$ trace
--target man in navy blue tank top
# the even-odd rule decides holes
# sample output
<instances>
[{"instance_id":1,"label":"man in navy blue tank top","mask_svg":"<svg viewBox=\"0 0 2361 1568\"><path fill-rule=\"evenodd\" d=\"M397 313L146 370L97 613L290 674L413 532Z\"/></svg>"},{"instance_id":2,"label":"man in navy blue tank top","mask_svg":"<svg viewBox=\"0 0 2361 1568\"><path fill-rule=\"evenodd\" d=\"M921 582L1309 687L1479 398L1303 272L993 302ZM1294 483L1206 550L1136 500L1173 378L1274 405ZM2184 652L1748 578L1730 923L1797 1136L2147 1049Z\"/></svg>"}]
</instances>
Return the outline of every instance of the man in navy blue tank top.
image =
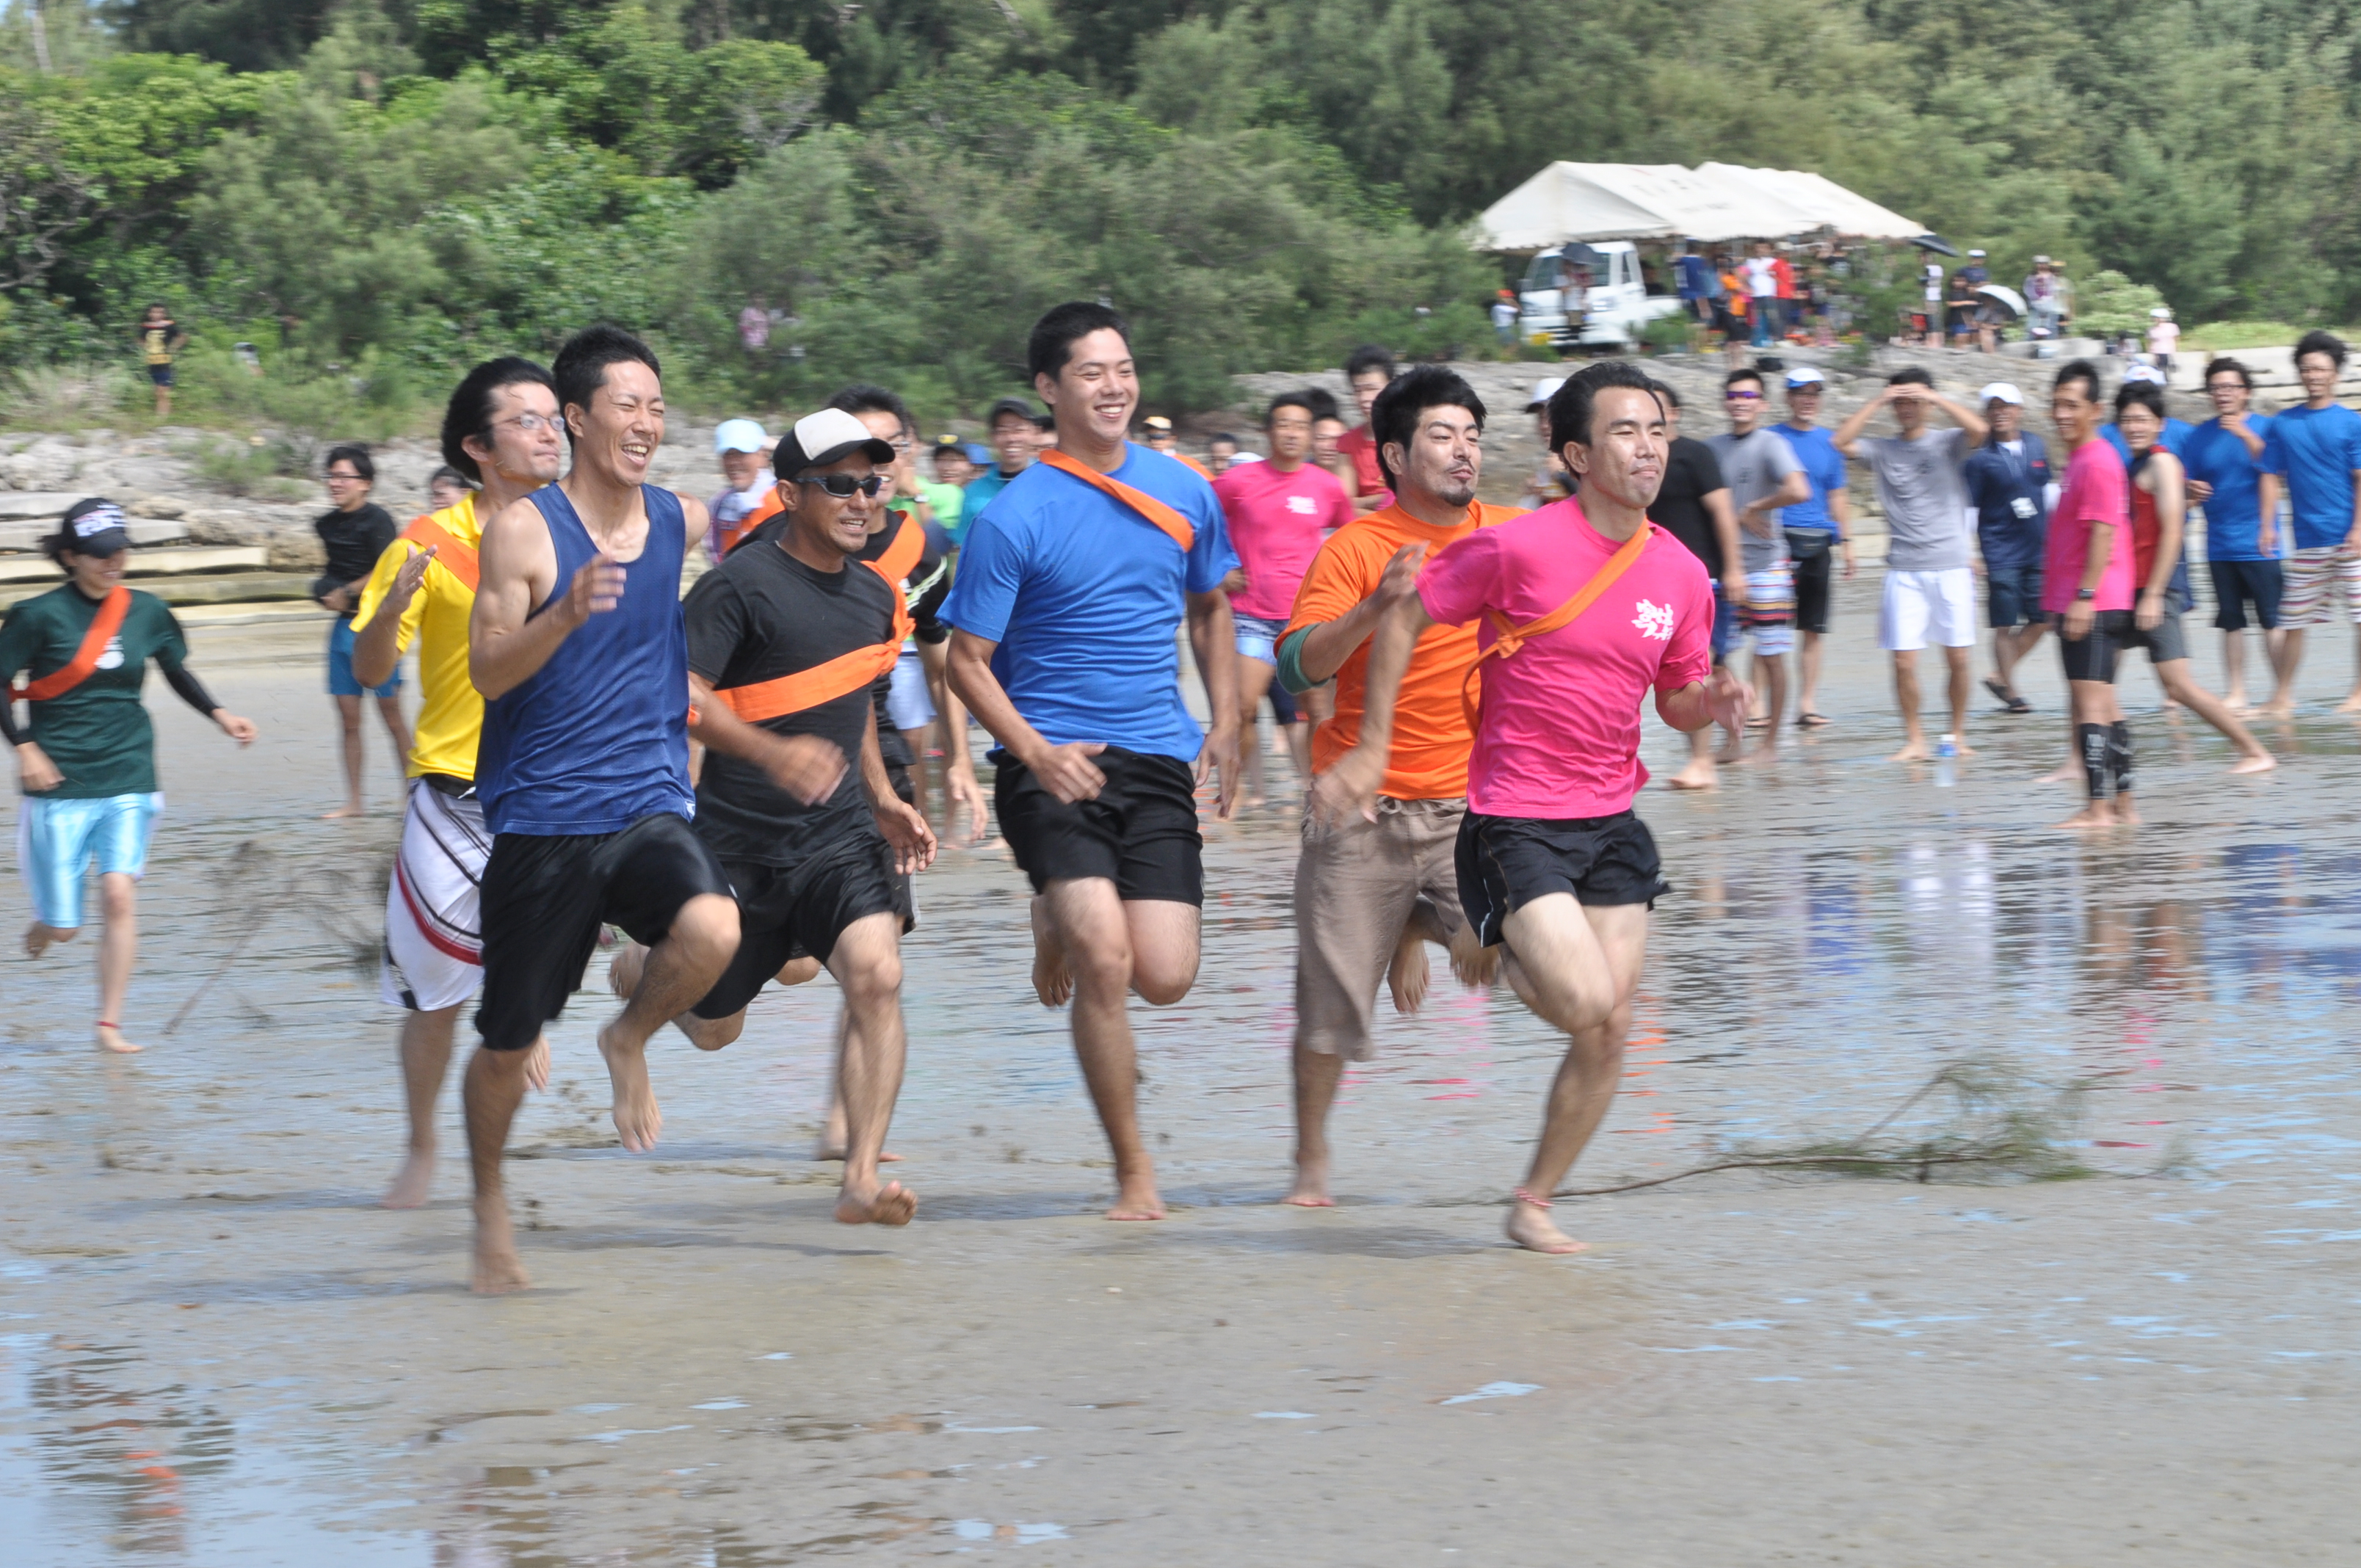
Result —
<instances>
[{"instance_id":1,"label":"man in navy blue tank top","mask_svg":"<svg viewBox=\"0 0 2361 1568\"><path fill-rule=\"evenodd\" d=\"M643 482L664 429L660 369L652 351L619 327L585 328L564 346L551 367L574 456L566 478L505 508L487 523L480 546L480 584L470 623L469 675L487 703L476 783L494 840L481 884L483 992L476 1021L483 1040L465 1076L465 1103L476 1196L475 1288L491 1294L524 1288L500 1179L505 1138L526 1082L527 1050L578 986L603 923L613 922L651 950L631 1001L598 1036L613 1087L613 1117L626 1149L653 1148L662 1123L643 1059L648 1036L706 993L736 953L739 909L719 861L688 826L694 805L686 773L687 662L678 586L687 540L707 532L704 505ZM845 763L836 748L810 740L764 758L783 786L812 800L832 794Z\"/></svg>"},{"instance_id":2,"label":"man in navy blue tank top","mask_svg":"<svg viewBox=\"0 0 2361 1568\"><path fill-rule=\"evenodd\" d=\"M1027 352L1036 387L1057 416L1058 445L1001 489L969 530L943 620L953 628L949 684L997 740L995 794L1001 828L1034 890L1035 987L1046 1006L1072 1000L1075 1051L1114 1153L1119 1191L1109 1219L1153 1220L1164 1214L1137 1118L1135 1052L1126 993L1165 1006L1186 995L1198 971L1202 879L1194 787L1218 766L1222 817L1235 800L1240 741L1231 609L1219 584L1237 565L1211 484L1178 460L1127 442L1139 388L1124 320L1105 306L1079 302L1056 306L1035 325ZM1213 728L1202 736L1180 696L1176 635L1185 612L1206 685Z\"/></svg>"}]
</instances>

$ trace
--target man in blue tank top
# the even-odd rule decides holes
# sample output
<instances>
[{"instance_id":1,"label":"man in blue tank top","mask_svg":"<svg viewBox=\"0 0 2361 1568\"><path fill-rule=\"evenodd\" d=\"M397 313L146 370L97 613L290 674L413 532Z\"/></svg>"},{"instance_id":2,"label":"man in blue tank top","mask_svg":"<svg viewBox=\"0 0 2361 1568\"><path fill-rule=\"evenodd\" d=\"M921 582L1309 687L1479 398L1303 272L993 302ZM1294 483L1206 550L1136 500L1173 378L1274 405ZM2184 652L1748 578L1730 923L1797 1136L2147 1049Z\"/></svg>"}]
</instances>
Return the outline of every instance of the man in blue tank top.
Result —
<instances>
[{"instance_id":1,"label":"man in blue tank top","mask_svg":"<svg viewBox=\"0 0 2361 1568\"><path fill-rule=\"evenodd\" d=\"M719 862L688 825L694 804L686 772L687 660L678 585L687 540L708 531L704 505L643 482L664 430L659 366L646 345L619 328L597 324L569 339L551 367L573 457L566 477L504 508L485 525L469 640L469 677L487 701L476 784L494 840L481 883L483 992L476 1021L483 1040L465 1076L465 1103L476 1196L475 1289L498 1294L529 1284L516 1255L500 1176L506 1135L526 1083L527 1050L579 985L603 923L612 922L651 949L631 1002L598 1036L613 1087L613 1117L626 1149L653 1147L662 1123L643 1060L647 1037L705 994L735 955L740 912ZM784 787L809 800L831 795L846 764L835 747L809 740L760 756Z\"/></svg>"},{"instance_id":2,"label":"man in blue tank top","mask_svg":"<svg viewBox=\"0 0 2361 1568\"><path fill-rule=\"evenodd\" d=\"M1108 307L1078 302L1055 307L1034 326L1027 353L1036 388L1057 416L1058 445L1010 481L971 526L942 620L953 628L948 682L994 739L1000 827L1034 890L1035 986L1046 1006L1072 1000L1075 1051L1114 1152L1119 1192L1109 1219L1154 1220L1164 1214L1137 1117L1134 1042L1126 1012L1128 990L1157 1006L1185 997L1198 971L1202 879L1194 787L1218 766L1221 815L1228 817L1235 791L1240 740L1231 610L1219 584L1237 565L1211 484L1184 464L1126 440L1140 394L1125 321ZM1176 635L1185 613L1206 685L1213 729L1202 736L1179 693Z\"/></svg>"}]
</instances>

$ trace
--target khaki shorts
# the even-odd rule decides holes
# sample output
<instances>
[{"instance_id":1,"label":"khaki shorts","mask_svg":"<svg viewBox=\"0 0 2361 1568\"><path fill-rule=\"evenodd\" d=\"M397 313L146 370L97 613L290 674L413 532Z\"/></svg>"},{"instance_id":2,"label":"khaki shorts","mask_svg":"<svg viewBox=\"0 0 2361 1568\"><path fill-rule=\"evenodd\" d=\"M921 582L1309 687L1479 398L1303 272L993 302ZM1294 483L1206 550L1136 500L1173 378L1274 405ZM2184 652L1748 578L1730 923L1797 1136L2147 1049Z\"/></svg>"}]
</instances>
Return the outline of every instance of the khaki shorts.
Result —
<instances>
[{"instance_id":1,"label":"khaki shorts","mask_svg":"<svg viewBox=\"0 0 2361 1568\"><path fill-rule=\"evenodd\" d=\"M1299 942L1296 979L1297 1041L1306 1049L1365 1061L1373 1056L1372 1031L1376 998L1405 925L1422 903L1430 907L1446 936L1464 925L1456 883L1455 850L1466 802L1460 798L1406 801L1379 796L1377 819L1316 831L1307 817L1295 883L1294 904Z\"/></svg>"}]
</instances>

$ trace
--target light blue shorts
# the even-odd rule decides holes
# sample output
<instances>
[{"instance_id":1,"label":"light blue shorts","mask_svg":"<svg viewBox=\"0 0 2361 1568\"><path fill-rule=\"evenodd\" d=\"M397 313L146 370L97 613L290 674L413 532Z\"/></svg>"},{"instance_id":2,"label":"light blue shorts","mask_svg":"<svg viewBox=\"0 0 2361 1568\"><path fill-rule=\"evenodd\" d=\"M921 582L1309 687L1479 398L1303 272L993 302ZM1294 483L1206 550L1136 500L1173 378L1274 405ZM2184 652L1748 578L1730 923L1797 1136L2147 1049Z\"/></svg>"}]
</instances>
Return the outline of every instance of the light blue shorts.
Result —
<instances>
[{"instance_id":1,"label":"light blue shorts","mask_svg":"<svg viewBox=\"0 0 2361 1568\"><path fill-rule=\"evenodd\" d=\"M38 921L54 929L75 929L82 924L85 876L94 861L97 872L143 876L154 821L165 804L160 792L93 798L25 798L21 804L17 839L19 861Z\"/></svg>"},{"instance_id":2,"label":"light blue shorts","mask_svg":"<svg viewBox=\"0 0 2361 1568\"><path fill-rule=\"evenodd\" d=\"M357 637L352 620L340 618L335 622L330 634L327 654L327 689L332 696L358 697L365 695L379 698L392 697L399 694L401 683L399 663L392 676L381 686L364 689L355 672L352 658Z\"/></svg>"},{"instance_id":3,"label":"light blue shorts","mask_svg":"<svg viewBox=\"0 0 2361 1568\"><path fill-rule=\"evenodd\" d=\"M1243 615L1234 615L1235 650L1240 656L1273 665L1277 663L1276 644L1286 630L1287 622Z\"/></svg>"}]
</instances>

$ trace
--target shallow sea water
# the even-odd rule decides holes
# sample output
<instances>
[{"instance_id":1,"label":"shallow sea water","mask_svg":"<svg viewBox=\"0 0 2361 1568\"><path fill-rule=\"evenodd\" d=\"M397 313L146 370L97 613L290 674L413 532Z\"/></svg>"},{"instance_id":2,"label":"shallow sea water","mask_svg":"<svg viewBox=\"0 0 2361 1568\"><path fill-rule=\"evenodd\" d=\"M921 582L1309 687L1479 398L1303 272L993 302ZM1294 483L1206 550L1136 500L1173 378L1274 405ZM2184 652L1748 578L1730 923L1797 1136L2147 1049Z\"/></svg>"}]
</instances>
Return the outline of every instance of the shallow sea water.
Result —
<instances>
[{"instance_id":1,"label":"shallow sea water","mask_svg":"<svg viewBox=\"0 0 2361 1568\"><path fill-rule=\"evenodd\" d=\"M201 630L196 662L267 738L241 756L156 692L170 805L143 898L143 965L129 1011L144 1056L103 1061L87 1045L89 946L0 964L0 1559L11 1564L752 1564L1000 1554L1036 1563L2345 1563L2361 1553L2361 1123L2353 1021L2361 970L2361 729L2325 711L2348 671L2341 637L2315 638L2303 718L2268 735L2287 765L2248 781L2202 724L2161 717L2146 671L2129 675L2148 827L2096 839L2049 832L2073 792L2028 783L2064 749L2054 655L2033 660L2034 719L1977 714L1961 763L1898 766L1868 577L1845 590L1823 706L1839 722L1708 797L1642 796L1676 891L1661 905L1622 1096L1574 1179L1599 1186L1685 1169L1723 1141L1789 1144L1866 1128L1946 1063L1982 1054L2087 1091L2078 1154L2104 1175L2058 1184L1882 1181L1735 1173L1562 1206L1589 1254L1551 1261L1506 1249L1498 1233L1558 1049L1513 999L1438 984L1418 1019L1380 1014L1380 1058L1350 1073L1336 1117L1338 1210L1287 1210L1293 823L1281 812L1210 829L1205 964L1190 999L1140 1018L1145 1112L1173 1217L1152 1227L1102 1223L1110 1176L1059 1015L1030 1000L1020 877L1005 857L954 852L924 879L907 959L911 1070L892 1139L923 1208L905 1232L833 1225L833 1167L810 1163L836 1005L827 981L759 1001L744 1041L712 1058L659 1037L664 1143L641 1157L615 1146L591 1033L605 1014L602 967L554 1032L557 1080L519 1118L511 1180L533 1292L489 1302L466 1293L467 1211L454 1088L435 1199L410 1214L373 1207L402 1136L391 1014L367 969L396 817L375 734L372 819L323 824L333 764L311 628ZM1648 762L1669 772L1680 742L1650 720Z\"/></svg>"}]
</instances>

